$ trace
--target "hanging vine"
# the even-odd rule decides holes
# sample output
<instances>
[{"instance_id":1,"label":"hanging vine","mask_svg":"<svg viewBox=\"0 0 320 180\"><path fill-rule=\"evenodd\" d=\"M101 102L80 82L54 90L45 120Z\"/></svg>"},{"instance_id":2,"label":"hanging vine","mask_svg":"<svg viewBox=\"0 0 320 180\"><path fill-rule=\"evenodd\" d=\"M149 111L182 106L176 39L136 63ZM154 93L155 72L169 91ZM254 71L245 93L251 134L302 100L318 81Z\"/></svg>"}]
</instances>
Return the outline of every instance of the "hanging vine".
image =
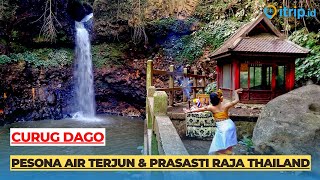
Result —
<instances>
[{"instance_id":1,"label":"hanging vine","mask_svg":"<svg viewBox=\"0 0 320 180\"><path fill-rule=\"evenodd\" d=\"M42 18L43 20L43 24L40 31L39 36L43 36L45 41L55 42L57 37L57 30L55 25L57 24L57 25L61 26L61 25L57 19L53 11L53 0L47 0L45 4L44 12L40 17L39 19L34 22L36 22L41 20Z\"/></svg>"},{"instance_id":2,"label":"hanging vine","mask_svg":"<svg viewBox=\"0 0 320 180\"><path fill-rule=\"evenodd\" d=\"M148 44L148 39L147 35L145 31L145 25L143 15L141 8L141 4L140 0L133 0L132 3L132 11L133 13L132 18L130 23L134 30L133 29L133 34L132 39L135 44L137 44L144 40L144 44Z\"/></svg>"}]
</instances>

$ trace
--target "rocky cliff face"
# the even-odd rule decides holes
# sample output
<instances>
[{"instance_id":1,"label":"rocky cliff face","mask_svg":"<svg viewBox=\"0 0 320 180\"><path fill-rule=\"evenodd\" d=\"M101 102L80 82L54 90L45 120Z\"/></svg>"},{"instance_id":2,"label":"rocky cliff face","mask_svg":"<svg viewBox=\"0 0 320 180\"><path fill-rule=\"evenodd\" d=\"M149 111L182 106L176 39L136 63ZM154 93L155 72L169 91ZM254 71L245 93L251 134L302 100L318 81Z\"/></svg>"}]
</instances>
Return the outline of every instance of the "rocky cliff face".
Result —
<instances>
[{"instance_id":1,"label":"rocky cliff face","mask_svg":"<svg viewBox=\"0 0 320 180\"><path fill-rule=\"evenodd\" d=\"M146 93L145 70L145 66L146 59L136 60L127 63L127 65L121 67L101 68L95 69L95 88L97 104L97 113L114 113L122 115L137 116L144 116L145 100Z\"/></svg>"},{"instance_id":2,"label":"rocky cliff face","mask_svg":"<svg viewBox=\"0 0 320 180\"><path fill-rule=\"evenodd\" d=\"M117 47L111 48L107 45L100 48L92 48L94 63L100 64L94 69L95 75L95 88L98 113L110 113L143 116L145 104L145 67L147 59L153 59L155 68L168 70L169 64L174 64L178 70L184 62L177 62L172 55L172 51L180 51L172 48L182 36L189 35L200 28L200 23L192 18L187 20L196 10L196 6L200 1L191 1L185 4L175 0L169 2L165 1L156 5L153 0L148 1L145 9L140 9L133 4L129 4L125 1L95 0L87 0L93 7L95 30L91 32L93 45L109 44L121 42L129 46L124 48ZM48 63L61 58L56 54L51 57L43 57L43 53L34 53L34 49L58 49L62 47L72 48L74 40L74 21L68 13L68 2L73 0L52 0L51 10L56 17L53 22L57 33L56 42L49 42L40 31L44 22L43 15L46 5L45 1L35 0L3 0L4 4L0 4L0 33L0 124L23 121L46 119L60 119L74 112L72 108L73 100L73 69L69 62L61 66L61 61L65 60L72 61L71 57L56 62L57 66L50 67L52 63ZM132 43L135 32L143 33L144 29L148 38L148 42ZM11 53L16 54L21 53L24 54L13 62L1 58L1 54L6 54L9 58ZM167 77L156 77L154 81L157 87L165 87L167 83ZM198 69L212 72L211 77L214 78L213 69L209 69L209 64L195 63ZM109 64L117 61L122 62L113 66ZM208 52L204 53L203 59L207 59ZM146 18L143 23L140 14Z\"/></svg>"},{"instance_id":3,"label":"rocky cliff face","mask_svg":"<svg viewBox=\"0 0 320 180\"><path fill-rule=\"evenodd\" d=\"M71 85L69 78L71 75L70 71L66 70L50 68L52 69L43 69L33 68L24 62L19 63L0 67L1 77L0 87L1 91L0 109L3 109L3 114L0 119L0 124L11 123L11 122L22 121L46 119L61 119L63 108L65 105L64 99L70 99L69 92Z\"/></svg>"},{"instance_id":4,"label":"rocky cliff face","mask_svg":"<svg viewBox=\"0 0 320 180\"><path fill-rule=\"evenodd\" d=\"M67 117L74 113L73 106L73 78L72 67L69 66L52 68L35 68L24 62L4 66L0 66L0 125L20 121L24 121L48 119L61 119ZM133 64L129 64L120 68L116 67L110 68L95 68L95 87L97 106L97 113L108 113L133 116L144 116L145 90L145 70L141 67L145 65L143 61L138 62L136 60Z\"/></svg>"}]
</instances>

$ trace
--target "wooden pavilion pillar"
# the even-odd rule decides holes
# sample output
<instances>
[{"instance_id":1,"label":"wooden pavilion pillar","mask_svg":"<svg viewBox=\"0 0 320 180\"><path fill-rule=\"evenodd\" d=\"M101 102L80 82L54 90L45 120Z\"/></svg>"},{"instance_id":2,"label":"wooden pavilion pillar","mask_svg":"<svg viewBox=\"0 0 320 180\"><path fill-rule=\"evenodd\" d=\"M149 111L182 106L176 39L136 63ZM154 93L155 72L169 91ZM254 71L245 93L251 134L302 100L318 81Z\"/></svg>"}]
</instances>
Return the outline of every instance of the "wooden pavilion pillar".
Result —
<instances>
[{"instance_id":1,"label":"wooden pavilion pillar","mask_svg":"<svg viewBox=\"0 0 320 180\"><path fill-rule=\"evenodd\" d=\"M220 81L221 71L219 66L217 62L216 69L216 83L217 81L216 85L218 90L220 88L220 84L221 82Z\"/></svg>"},{"instance_id":2,"label":"wooden pavilion pillar","mask_svg":"<svg viewBox=\"0 0 320 180\"><path fill-rule=\"evenodd\" d=\"M240 87L240 62L236 59L234 59L232 65L233 63L232 67L233 65L232 69L234 74L233 73L234 80L233 78L234 84L233 89L239 89Z\"/></svg>"},{"instance_id":3,"label":"wooden pavilion pillar","mask_svg":"<svg viewBox=\"0 0 320 180\"><path fill-rule=\"evenodd\" d=\"M295 63L294 61L289 63L288 63L286 68L287 68L286 75L285 79L286 77L285 83L286 81L285 87L286 85L286 91L292 91L290 90L294 89L295 81Z\"/></svg>"},{"instance_id":4,"label":"wooden pavilion pillar","mask_svg":"<svg viewBox=\"0 0 320 180\"><path fill-rule=\"evenodd\" d=\"M276 84L276 79L277 73L276 75L277 71L277 65L278 64L274 63L272 65L272 73L271 88L271 92L272 90L271 95L271 99L275 98Z\"/></svg>"}]
</instances>

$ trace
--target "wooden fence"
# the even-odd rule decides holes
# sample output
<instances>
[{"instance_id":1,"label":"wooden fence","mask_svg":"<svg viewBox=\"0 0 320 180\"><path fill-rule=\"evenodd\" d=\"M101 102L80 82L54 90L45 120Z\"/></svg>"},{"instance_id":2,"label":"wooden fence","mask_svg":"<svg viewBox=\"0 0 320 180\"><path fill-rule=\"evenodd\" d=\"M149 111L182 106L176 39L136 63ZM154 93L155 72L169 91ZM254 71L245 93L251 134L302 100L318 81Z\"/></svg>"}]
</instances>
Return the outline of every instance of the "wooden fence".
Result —
<instances>
[{"instance_id":1,"label":"wooden fence","mask_svg":"<svg viewBox=\"0 0 320 180\"><path fill-rule=\"evenodd\" d=\"M154 86L153 80L153 76L156 75L160 75L169 76L169 84L167 88L157 88L156 86L156 91L164 91L168 94L169 98L169 106L172 106L174 102L175 92L176 91L182 91L183 93L183 102L186 102L189 95L185 94L185 92L181 86L175 87L175 82L174 84L175 77L179 77L190 78L191 81L192 79L192 85L190 88L192 92L192 97L195 98L197 93L198 89L202 89L203 93L207 84L209 84L208 80L208 76L205 75L205 72L202 72L202 75L198 75L198 71L196 70L191 74L187 72L187 68L183 68L183 72L179 72L174 70L174 65L170 65L169 67L169 71L162 70L156 69L153 68L153 62L152 60L148 60L147 65L147 83L146 81L147 87L146 85L147 91L150 86ZM201 82L199 86L198 85L200 80L201 80Z\"/></svg>"}]
</instances>

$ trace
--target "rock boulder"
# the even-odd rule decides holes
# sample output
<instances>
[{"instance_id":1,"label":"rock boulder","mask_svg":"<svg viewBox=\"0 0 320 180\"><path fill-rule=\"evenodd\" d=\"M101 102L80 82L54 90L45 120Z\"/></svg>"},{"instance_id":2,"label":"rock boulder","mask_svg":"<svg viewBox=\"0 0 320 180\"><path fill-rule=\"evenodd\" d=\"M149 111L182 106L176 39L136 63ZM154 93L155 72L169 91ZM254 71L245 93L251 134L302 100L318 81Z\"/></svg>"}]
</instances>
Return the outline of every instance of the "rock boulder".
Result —
<instances>
[{"instance_id":1,"label":"rock boulder","mask_svg":"<svg viewBox=\"0 0 320 180\"><path fill-rule=\"evenodd\" d=\"M307 85L280 96L270 101L262 111L259 117L253 133L253 141L258 152L265 154L310 154L317 158L320 157L320 85Z\"/></svg>"}]
</instances>

